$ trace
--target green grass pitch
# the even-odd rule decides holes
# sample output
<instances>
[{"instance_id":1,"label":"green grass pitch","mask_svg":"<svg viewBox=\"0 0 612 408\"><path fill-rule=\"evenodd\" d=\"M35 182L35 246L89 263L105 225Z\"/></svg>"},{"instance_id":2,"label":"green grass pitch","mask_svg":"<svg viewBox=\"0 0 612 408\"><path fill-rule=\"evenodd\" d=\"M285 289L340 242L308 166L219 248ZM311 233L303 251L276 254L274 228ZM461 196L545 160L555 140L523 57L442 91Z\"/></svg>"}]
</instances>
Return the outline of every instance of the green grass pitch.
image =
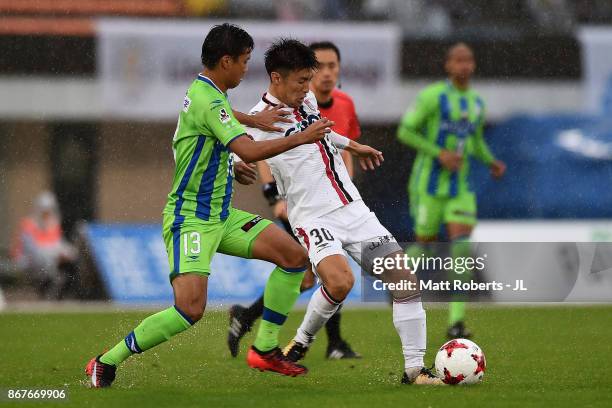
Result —
<instances>
[{"instance_id":1,"label":"green grass pitch","mask_svg":"<svg viewBox=\"0 0 612 408\"><path fill-rule=\"evenodd\" d=\"M326 336L323 332L304 362L311 372L304 378L290 378L250 370L245 363L245 349L253 339L253 332L246 337L239 358L231 359L225 345L227 322L226 312L211 312L193 329L152 350L128 360L120 367L112 389L90 389L85 386L84 367L90 357L112 345L133 328L149 312L61 313L38 314L28 313L0 313L0 389L17 388L64 388L68 394L68 401L56 403L8 403L0 398L0 406L119 407L277 407L367 407L388 406L411 407L497 407L513 406L573 407L612 407L612 306L566 307L474 307L468 310L469 324L476 334L474 340L485 350L488 366L483 383L475 386L437 387L400 386L402 360L399 340L392 325L390 309L346 310L343 314L342 328L346 338L365 358L351 361L325 361ZM432 364L436 349L444 342L446 312L442 308L428 311L428 352L425 362ZM282 333L283 345L289 340L303 315L303 311L294 311Z\"/></svg>"}]
</instances>

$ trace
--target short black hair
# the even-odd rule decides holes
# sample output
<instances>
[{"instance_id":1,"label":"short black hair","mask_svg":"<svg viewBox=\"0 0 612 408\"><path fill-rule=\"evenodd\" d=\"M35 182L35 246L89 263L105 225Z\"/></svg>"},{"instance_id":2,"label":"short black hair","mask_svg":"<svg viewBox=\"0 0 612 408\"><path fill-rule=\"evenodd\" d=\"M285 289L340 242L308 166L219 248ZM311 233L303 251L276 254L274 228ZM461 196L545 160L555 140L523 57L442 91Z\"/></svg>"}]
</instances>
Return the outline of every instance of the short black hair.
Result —
<instances>
[{"instance_id":1,"label":"short black hair","mask_svg":"<svg viewBox=\"0 0 612 408\"><path fill-rule=\"evenodd\" d=\"M265 54L265 65L268 75L275 71L285 75L291 71L306 69L316 69L318 65L314 51L310 48L298 40L283 38L273 43L267 50Z\"/></svg>"},{"instance_id":2,"label":"short black hair","mask_svg":"<svg viewBox=\"0 0 612 408\"><path fill-rule=\"evenodd\" d=\"M333 43L329 41L323 41L319 42L315 42L311 43L309 47L314 51L319 50L331 50L335 52L337 56L339 63L341 60L341 55L339 50L337 46Z\"/></svg>"},{"instance_id":3,"label":"short black hair","mask_svg":"<svg viewBox=\"0 0 612 408\"><path fill-rule=\"evenodd\" d=\"M243 29L236 25L225 23L224 24L216 25L209 31L203 43L202 48L201 60L203 65L207 68L211 69L215 68L222 57L226 55L230 56L235 60L241 55L254 48L254 42L252 37Z\"/></svg>"},{"instance_id":4,"label":"short black hair","mask_svg":"<svg viewBox=\"0 0 612 408\"><path fill-rule=\"evenodd\" d=\"M475 53L470 45L463 41L457 41L449 46L446 50L445 55L445 62L447 62L451 57L454 50L461 47L464 47L468 49L473 53Z\"/></svg>"}]
</instances>

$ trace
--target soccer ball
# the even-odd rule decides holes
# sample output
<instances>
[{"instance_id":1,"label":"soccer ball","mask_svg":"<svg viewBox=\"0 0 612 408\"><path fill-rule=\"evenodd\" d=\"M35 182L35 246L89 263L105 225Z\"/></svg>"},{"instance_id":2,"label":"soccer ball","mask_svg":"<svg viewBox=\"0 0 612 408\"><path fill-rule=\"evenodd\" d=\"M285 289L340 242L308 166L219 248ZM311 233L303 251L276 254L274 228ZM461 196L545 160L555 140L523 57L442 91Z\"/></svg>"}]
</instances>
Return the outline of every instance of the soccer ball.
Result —
<instances>
[{"instance_id":1,"label":"soccer ball","mask_svg":"<svg viewBox=\"0 0 612 408\"><path fill-rule=\"evenodd\" d=\"M435 367L437 376L442 379L444 383L451 385L462 384L474 384L482 381L486 367L485 355L478 345L471 341L466 339L453 339L441 346L435 358Z\"/></svg>"}]
</instances>

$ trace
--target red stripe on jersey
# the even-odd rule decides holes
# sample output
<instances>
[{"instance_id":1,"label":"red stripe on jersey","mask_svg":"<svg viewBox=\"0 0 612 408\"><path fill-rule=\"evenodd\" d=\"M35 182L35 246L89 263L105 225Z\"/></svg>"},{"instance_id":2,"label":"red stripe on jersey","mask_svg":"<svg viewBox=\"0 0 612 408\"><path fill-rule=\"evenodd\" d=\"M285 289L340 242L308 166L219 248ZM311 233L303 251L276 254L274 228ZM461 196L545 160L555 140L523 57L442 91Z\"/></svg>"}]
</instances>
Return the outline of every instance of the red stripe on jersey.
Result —
<instances>
[{"instance_id":1,"label":"red stripe on jersey","mask_svg":"<svg viewBox=\"0 0 612 408\"><path fill-rule=\"evenodd\" d=\"M330 164L329 158L328 158L320 141L315 142L319 148L322 158L326 168L326 174L332 185L332 186L337 193L340 199L344 205L347 205L349 202L344 194L341 190L337 182L333 176L332 171Z\"/></svg>"},{"instance_id":2,"label":"red stripe on jersey","mask_svg":"<svg viewBox=\"0 0 612 408\"><path fill-rule=\"evenodd\" d=\"M303 118L299 112L297 108L295 108L293 112L294 115L297 121L300 122L304 119Z\"/></svg>"},{"instance_id":3,"label":"red stripe on jersey","mask_svg":"<svg viewBox=\"0 0 612 408\"><path fill-rule=\"evenodd\" d=\"M309 238L304 229L297 227L296 229L298 236L300 236L302 239L307 248L307 250L310 250L310 247Z\"/></svg>"},{"instance_id":4,"label":"red stripe on jersey","mask_svg":"<svg viewBox=\"0 0 612 408\"><path fill-rule=\"evenodd\" d=\"M344 187L342 182L335 168L335 161L334 157L329 148L324 138L320 142L324 149L330 161L330 165L332 172L332 174L338 185L340 189L349 202L352 202L353 200L349 193Z\"/></svg>"}]
</instances>

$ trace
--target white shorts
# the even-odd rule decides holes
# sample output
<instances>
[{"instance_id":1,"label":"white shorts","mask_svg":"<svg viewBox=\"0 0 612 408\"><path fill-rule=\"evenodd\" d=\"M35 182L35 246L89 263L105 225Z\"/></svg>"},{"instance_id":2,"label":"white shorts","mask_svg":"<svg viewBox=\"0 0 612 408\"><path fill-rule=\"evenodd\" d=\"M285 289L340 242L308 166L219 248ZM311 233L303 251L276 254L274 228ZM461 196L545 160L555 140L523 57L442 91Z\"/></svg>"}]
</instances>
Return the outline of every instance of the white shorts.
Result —
<instances>
[{"instance_id":1,"label":"white shorts","mask_svg":"<svg viewBox=\"0 0 612 408\"><path fill-rule=\"evenodd\" d=\"M374 213L370 211L362 200L358 200L317 218L299 223L293 227L293 232L307 250L312 264L315 268L323 258L333 255L341 255L346 256L346 252L365 270L370 270L372 259L376 257L382 257L401 250L395 239L390 233L379 221Z\"/></svg>"}]
</instances>

